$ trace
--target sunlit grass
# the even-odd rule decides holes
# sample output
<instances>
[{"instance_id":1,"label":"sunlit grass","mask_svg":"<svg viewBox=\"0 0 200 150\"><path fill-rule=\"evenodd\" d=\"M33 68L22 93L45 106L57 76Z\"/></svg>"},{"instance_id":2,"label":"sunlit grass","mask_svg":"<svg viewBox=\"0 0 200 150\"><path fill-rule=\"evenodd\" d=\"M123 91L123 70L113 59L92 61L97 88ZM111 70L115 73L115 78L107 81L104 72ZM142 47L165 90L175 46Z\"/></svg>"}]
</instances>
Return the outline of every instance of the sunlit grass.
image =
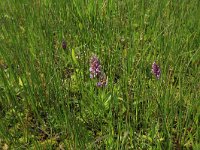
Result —
<instances>
[{"instance_id":1,"label":"sunlit grass","mask_svg":"<svg viewBox=\"0 0 200 150\"><path fill-rule=\"evenodd\" d=\"M135 0L113 1L100 0L92 1L77 0L63 1L38 1L23 2L15 1L11 2L5 1L0 2L0 42L0 128L0 149L113 149L200 149L200 130L199 126L200 112L200 25L199 16L200 4L199 0L181 1L166 0L160 1ZM95 55L99 59L105 78L108 82L106 86L96 87L101 78L90 78L90 58ZM160 74L159 79L152 73L152 65L154 61L160 68Z\"/></svg>"}]
</instances>

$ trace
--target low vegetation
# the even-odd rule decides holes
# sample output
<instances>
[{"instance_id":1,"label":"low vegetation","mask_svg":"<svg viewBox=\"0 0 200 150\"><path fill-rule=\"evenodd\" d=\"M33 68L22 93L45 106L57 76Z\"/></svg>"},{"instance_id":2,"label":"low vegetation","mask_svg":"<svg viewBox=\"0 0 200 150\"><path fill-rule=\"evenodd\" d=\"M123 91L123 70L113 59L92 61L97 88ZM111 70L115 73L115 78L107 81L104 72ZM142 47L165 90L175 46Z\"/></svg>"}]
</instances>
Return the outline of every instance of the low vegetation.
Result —
<instances>
[{"instance_id":1,"label":"low vegetation","mask_svg":"<svg viewBox=\"0 0 200 150\"><path fill-rule=\"evenodd\" d=\"M0 149L58 149L62 150L67 149L153 149L200 149L200 36L200 0L194 0L71 0L67 1L39 0L19 1L15 0L11 2L1 0L0 5L0 116Z\"/></svg>"}]
</instances>

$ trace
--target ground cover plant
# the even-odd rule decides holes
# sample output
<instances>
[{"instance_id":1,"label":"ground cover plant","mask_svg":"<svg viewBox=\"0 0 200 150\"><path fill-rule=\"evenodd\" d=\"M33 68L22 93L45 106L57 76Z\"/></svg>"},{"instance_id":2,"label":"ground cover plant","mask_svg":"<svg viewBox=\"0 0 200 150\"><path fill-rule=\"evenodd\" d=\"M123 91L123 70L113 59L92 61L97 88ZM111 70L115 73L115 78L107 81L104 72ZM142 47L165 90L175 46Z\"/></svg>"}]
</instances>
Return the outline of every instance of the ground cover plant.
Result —
<instances>
[{"instance_id":1,"label":"ground cover plant","mask_svg":"<svg viewBox=\"0 0 200 150\"><path fill-rule=\"evenodd\" d=\"M200 55L200 0L194 0L76 0L60 1L46 0L13 1L1 0L0 5L0 139L0 149L107 149L200 149Z\"/></svg>"}]
</instances>

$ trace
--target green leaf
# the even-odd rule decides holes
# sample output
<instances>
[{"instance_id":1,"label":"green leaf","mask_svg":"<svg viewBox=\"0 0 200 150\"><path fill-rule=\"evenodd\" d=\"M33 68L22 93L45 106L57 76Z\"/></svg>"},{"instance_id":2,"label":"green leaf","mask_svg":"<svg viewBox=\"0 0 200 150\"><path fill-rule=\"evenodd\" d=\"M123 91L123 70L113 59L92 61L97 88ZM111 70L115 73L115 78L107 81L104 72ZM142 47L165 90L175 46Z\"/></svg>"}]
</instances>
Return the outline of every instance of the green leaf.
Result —
<instances>
[{"instance_id":1,"label":"green leaf","mask_svg":"<svg viewBox=\"0 0 200 150\"><path fill-rule=\"evenodd\" d=\"M78 65L78 62L75 55L75 51L76 50L72 49L72 59L75 64Z\"/></svg>"}]
</instances>

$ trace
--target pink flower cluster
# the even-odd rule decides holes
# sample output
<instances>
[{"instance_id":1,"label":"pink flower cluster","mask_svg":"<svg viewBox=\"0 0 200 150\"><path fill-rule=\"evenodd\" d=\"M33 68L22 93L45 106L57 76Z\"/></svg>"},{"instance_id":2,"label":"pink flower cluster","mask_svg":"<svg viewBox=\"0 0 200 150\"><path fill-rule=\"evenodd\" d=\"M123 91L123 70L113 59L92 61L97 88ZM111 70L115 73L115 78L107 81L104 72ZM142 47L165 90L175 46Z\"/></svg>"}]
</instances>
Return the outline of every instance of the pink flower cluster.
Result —
<instances>
[{"instance_id":1,"label":"pink flower cluster","mask_svg":"<svg viewBox=\"0 0 200 150\"><path fill-rule=\"evenodd\" d=\"M160 68L156 63L155 61L152 65L152 73L157 77L155 78L159 79L161 74Z\"/></svg>"},{"instance_id":2,"label":"pink flower cluster","mask_svg":"<svg viewBox=\"0 0 200 150\"><path fill-rule=\"evenodd\" d=\"M96 57L95 55L91 57L90 62L90 70L89 68L90 74L90 78L97 78L99 80L97 84L98 87L102 87L107 85L107 78L104 72L103 71L101 66L100 63L99 58L98 60L97 55Z\"/></svg>"}]
</instances>

